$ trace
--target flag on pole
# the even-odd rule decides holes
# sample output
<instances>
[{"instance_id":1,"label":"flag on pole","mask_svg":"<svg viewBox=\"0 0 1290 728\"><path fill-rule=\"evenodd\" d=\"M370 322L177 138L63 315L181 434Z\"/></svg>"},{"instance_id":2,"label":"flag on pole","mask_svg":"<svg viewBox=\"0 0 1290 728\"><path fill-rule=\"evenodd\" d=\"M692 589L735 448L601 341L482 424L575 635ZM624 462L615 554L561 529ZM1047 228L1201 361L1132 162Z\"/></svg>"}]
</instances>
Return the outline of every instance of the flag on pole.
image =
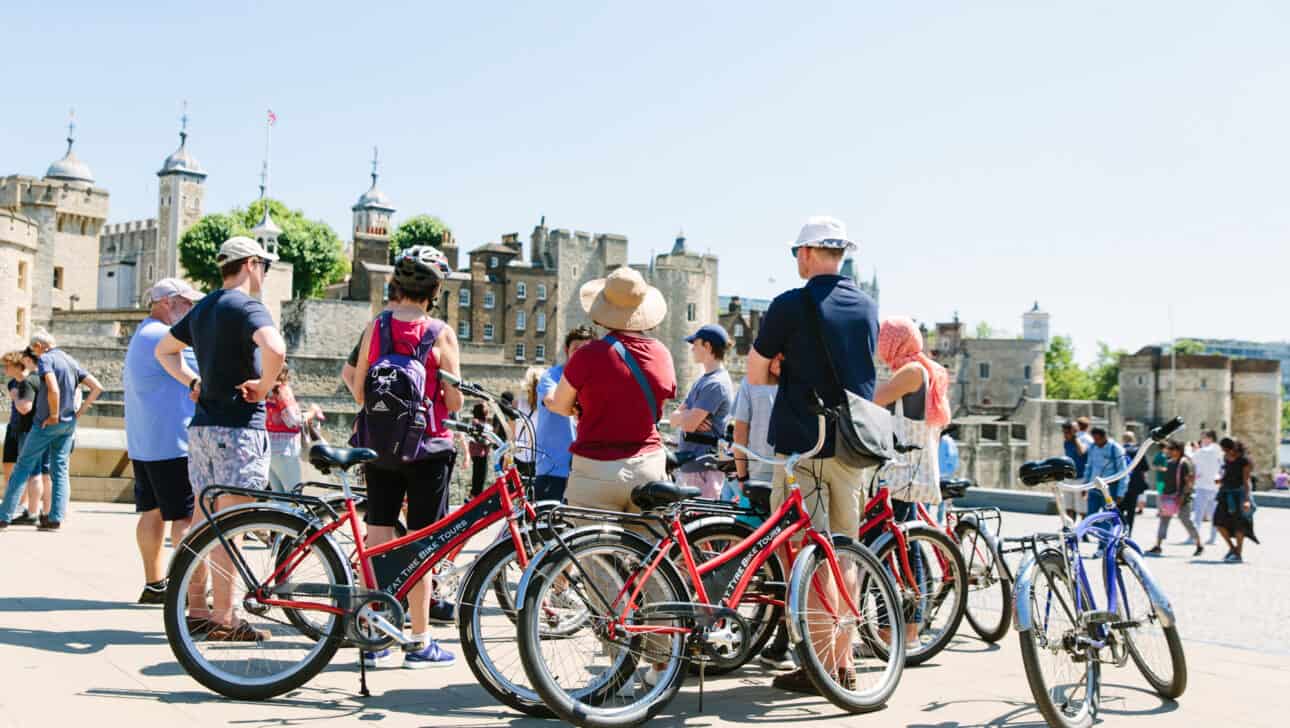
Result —
<instances>
[{"instance_id":1,"label":"flag on pole","mask_svg":"<svg viewBox=\"0 0 1290 728\"><path fill-rule=\"evenodd\" d=\"M277 115L270 109L267 113L268 124L271 126L275 124L277 120Z\"/></svg>"}]
</instances>

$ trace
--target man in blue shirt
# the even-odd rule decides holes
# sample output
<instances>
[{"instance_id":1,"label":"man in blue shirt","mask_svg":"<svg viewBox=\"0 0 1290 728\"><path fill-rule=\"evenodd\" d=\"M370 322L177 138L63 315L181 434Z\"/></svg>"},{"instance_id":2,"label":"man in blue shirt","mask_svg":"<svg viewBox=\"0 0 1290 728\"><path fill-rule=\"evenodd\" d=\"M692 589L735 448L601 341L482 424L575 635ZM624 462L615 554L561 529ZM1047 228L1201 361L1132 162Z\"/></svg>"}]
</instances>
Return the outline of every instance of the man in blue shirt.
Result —
<instances>
[{"instance_id":1,"label":"man in blue shirt","mask_svg":"<svg viewBox=\"0 0 1290 728\"><path fill-rule=\"evenodd\" d=\"M8 526L7 519L14 511L28 478L39 474L47 453L51 456L52 497L49 515L39 523L38 529L46 531L56 531L64 520L70 498L69 464L77 419L91 406L102 392L100 383L79 365L74 358L57 348L54 336L41 329L32 336L30 349L37 358L37 375L38 389L34 409L34 425L24 442L10 477L0 509L0 529ZM89 387L89 393L77 409L75 402L76 391L82 383Z\"/></svg>"},{"instance_id":2,"label":"man in blue shirt","mask_svg":"<svg viewBox=\"0 0 1290 728\"><path fill-rule=\"evenodd\" d=\"M1089 431L1093 441L1093 446L1089 448L1084 473L1084 482L1089 483L1100 477L1107 480L1128 468L1124 448L1118 443L1109 439L1104 427L1096 426ZM1099 488L1088 491L1088 514L1094 514L1102 511L1105 500ZM1118 499L1123 495L1127 484L1127 477L1106 484L1113 498Z\"/></svg>"},{"instance_id":3,"label":"man in blue shirt","mask_svg":"<svg viewBox=\"0 0 1290 728\"><path fill-rule=\"evenodd\" d=\"M194 411L194 403L187 388L168 374L155 357L156 347L172 327L203 297L181 279L167 278L159 281L148 291L149 315L137 328L128 345L123 377L127 447L135 478L134 495L139 521L136 528L136 539L143 563L146 584L138 602L142 604L163 604L165 599L166 585L163 555L165 523L171 522L171 542L178 545L188 529L194 508L194 499L188 475L188 426ZM190 347L183 354L189 368L196 370L198 365Z\"/></svg>"},{"instance_id":4,"label":"man in blue shirt","mask_svg":"<svg viewBox=\"0 0 1290 728\"><path fill-rule=\"evenodd\" d=\"M553 413L548 407L548 400L554 393L563 374L565 364L576 350L596 338L593 330L587 326L580 326L566 334L564 342L564 361L548 369L539 380L536 396L535 435L537 453L534 483L534 495L537 500L563 500L572 458L569 448L575 438L575 425L571 418Z\"/></svg>"},{"instance_id":5,"label":"man in blue shirt","mask_svg":"<svg viewBox=\"0 0 1290 728\"><path fill-rule=\"evenodd\" d=\"M768 385L771 359L780 354L785 356L767 438L778 454L805 453L817 442L817 417L812 412L817 393L826 406L837 405L845 394L834 387L834 370L842 388L871 400L877 382L873 358L879 327L876 302L840 273L846 252L856 250L841 221L823 216L808 219L791 248L799 276L807 282L805 287L789 291L775 298L766 313L747 361L749 383ZM836 425L828 421L823 449L811 460L799 463L796 474L805 505L817 530L855 538L858 531L863 485L869 472L853 468L834 457ZM825 666L832 672L855 673L850 634L838 629L833 649L827 651L837 663ZM782 689L811 693L817 691L801 669L776 677L773 684ZM783 467L775 467L771 508L778 508L788 496ZM818 335L806 322L807 306L817 307L822 331ZM814 594L808 597L808 608L824 609ZM811 636L815 640L830 640L830 636ZM828 342L827 353L820 336Z\"/></svg>"},{"instance_id":6,"label":"man in blue shirt","mask_svg":"<svg viewBox=\"0 0 1290 728\"><path fill-rule=\"evenodd\" d=\"M1088 446L1081 437L1084 433L1078 432L1074 421L1067 420L1061 425L1064 455L1074 463L1076 473L1082 477L1086 470ZM1087 501L1081 499L1079 495L1062 492L1063 505L1068 517L1075 520Z\"/></svg>"}]
</instances>

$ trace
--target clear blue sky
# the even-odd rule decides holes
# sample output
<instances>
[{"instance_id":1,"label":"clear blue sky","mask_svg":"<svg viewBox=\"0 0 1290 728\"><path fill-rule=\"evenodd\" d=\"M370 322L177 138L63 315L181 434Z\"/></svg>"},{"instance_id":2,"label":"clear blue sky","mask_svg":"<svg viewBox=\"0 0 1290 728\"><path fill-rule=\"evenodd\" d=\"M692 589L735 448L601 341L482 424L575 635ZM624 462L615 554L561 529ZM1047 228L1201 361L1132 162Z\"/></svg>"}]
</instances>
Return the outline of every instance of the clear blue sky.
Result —
<instances>
[{"instance_id":1,"label":"clear blue sky","mask_svg":"<svg viewBox=\"0 0 1290 728\"><path fill-rule=\"evenodd\" d=\"M1054 332L1073 335L1082 360L1091 357L1099 339L1127 349L1169 338L1169 301L1178 335L1283 339L1290 228L1290 4L1281 2L647 3L254 3L10 3L0 14L8 82L0 122L0 173L40 174L62 151L66 110L76 107L80 155L112 194L112 222L155 215L156 169L175 145L180 102L190 101L192 151L209 172L208 211L247 203L256 193L265 108L276 112L271 193L346 234L352 202L365 190L372 144L382 148L382 185L404 216L427 211L447 220L466 249L518 230L524 237L542 214L552 226L628 234L634 261L666 247L682 225L692 245L721 255L721 293L767 297L796 282L786 245L808 214L836 214L861 243L860 266L879 271L883 314L908 314L930 323L953 315L1017 333L1021 314L1036 299L1052 313Z\"/></svg>"}]
</instances>

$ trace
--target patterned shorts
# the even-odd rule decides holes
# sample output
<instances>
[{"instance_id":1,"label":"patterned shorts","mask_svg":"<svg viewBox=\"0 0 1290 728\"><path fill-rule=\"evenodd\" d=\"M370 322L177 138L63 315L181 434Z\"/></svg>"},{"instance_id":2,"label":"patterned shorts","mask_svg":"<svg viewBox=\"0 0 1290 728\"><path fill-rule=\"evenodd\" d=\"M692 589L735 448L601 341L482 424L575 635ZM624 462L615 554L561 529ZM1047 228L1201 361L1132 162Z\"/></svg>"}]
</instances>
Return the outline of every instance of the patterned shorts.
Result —
<instances>
[{"instance_id":1,"label":"patterned shorts","mask_svg":"<svg viewBox=\"0 0 1290 728\"><path fill-rule=\"evenodd\" d=\"M261 429L209 426L189 427L188 473L195 497L200 497L201 490L211 485L226 485L246 488L267 489L269 481L270 457L269 439L266 431Z\"/></svg>"}]
</instances>

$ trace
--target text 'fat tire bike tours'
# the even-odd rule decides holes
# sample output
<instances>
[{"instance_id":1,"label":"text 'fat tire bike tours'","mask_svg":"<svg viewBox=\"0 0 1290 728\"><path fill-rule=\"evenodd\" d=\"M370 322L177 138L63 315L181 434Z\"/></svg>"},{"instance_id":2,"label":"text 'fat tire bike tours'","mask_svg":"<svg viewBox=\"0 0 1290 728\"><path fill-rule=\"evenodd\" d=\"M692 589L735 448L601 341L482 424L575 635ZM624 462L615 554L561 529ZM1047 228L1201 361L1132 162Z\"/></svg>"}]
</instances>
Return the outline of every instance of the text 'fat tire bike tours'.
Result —
<instances>
[{"instance_id":1,"label":"text 'fat tire bike tours'","mask_svg":"<svg viewBox=\"0 0 1290 728\"><path fill-rule=\"evenodd\" d=\"M457 556L469 538L504 521L499 539L485 554L506 551L521 568L540 546L534 526L539 512L526 496L524 483L509 457L498 459L498 478L490 488L435 523L380 545L365 547L363 528L347 473L353 466L376 459L378 453L364 448L335 448L320 444L310 448L310 461L324 471L339 469L343 497L338 500L221 485L207 487L199 500L205 519L178 546L170 568L164 619L168 643L183 669L205 687L231 698L257 700L278 696L300 686L326 667L342 644L372 651L398 646L413 647L403 632L406 594L423 579L431 578L436 567ZM209 611L212 597L220 605L219 591L243 621L243 641L206 639L211 623L187 618L194 593L204 600L194 608ZM482 594L460 593L460 600L477 611L488 598L496 599L500 610L513 613L514 598L496 581L473 584ZM440 380L501 410L510 419L528 420L492 393L441 371ZM503 455L510 445L479 426L447 420L446 426L469 437L489 439ZM239 495L258 499L211 514L207 503L219 495ZM477 657L485 640L473 642ZM367 694L364 671L361 690Z\"/></svg>"},{"instance_id":2,"label":"text 'fat tire bike tours'","mask_svg":"<svg viewBox=\"0 0 1290 728\"><path fill-rule=\"evenodd\" d=\"M636 515L582 508L558 508L549 515L588 524L553 536L525 570L519 590L519 646L528 680L555 715L577 725L602 727L639 725L658 713L673 699L695 664L702 682L704 669L724 656L733 663L745 659L757 640L745 640L732 659L732 635L758 633L745 616L749 603L782 603L797 660L822 696L853 714L882 708L897 687L904 665L903 622L891 579L872 553L849 536L824 534L813 527L794 474L799 462L819 452L826 430L823 414L818 416L820 439L811 451L772 461L736 446L743 455L786 468L787 499L761 526L737 541L727 535L713 541L725 548L718 553L698 554L684 523L696 513L731 514L741 510L731 504L696 499L699 490L661 482L636 487L632 499L645 512ZM580 629L573 633L551 634L548 609L559 602L584 615ZM765 566L781 553L790 553L791 573L786 584L767 581ZM770 488L749 488L749 500L769 504Z\"/></svg>"},{"instance_id":3,"label":"text 'fat tire bike tours'","mask_svg":"<svg viewBox=\"0 0 1290 728\"><path fill-rule=\"evenodd\" d=\"M1187 680L1186 662L1171 603L1146 566L1141 548L1131 539L1107 484L1128 476L1151 449L1143 446L1124 472L1083 484L1064 483L1077 475L1073 461L1064 457L1026 463L1020 468L1020 479L1028 486L1051 484L1062 526L1061 532L1005 539L1005 551L1025 552L1016 583L1016 620L1026 677L1039 710L1051 727L1080 728L1091 725L1099 713L1102 664L1121 666L1132 660L1152 688L1161 696L1173 700L1184 692ZM1076 525L1065 515L1060 491L1083 494L1094 488L1101 490L1106 504L1101 512L1091 513ZM1100 559L1105 601L1100 608L1079 545L1085 538L1097 542L1094 557ZM1157 446L1184 425L1180 417L1150 431L1149 438Z\"/></svg>"}]
</instances>

